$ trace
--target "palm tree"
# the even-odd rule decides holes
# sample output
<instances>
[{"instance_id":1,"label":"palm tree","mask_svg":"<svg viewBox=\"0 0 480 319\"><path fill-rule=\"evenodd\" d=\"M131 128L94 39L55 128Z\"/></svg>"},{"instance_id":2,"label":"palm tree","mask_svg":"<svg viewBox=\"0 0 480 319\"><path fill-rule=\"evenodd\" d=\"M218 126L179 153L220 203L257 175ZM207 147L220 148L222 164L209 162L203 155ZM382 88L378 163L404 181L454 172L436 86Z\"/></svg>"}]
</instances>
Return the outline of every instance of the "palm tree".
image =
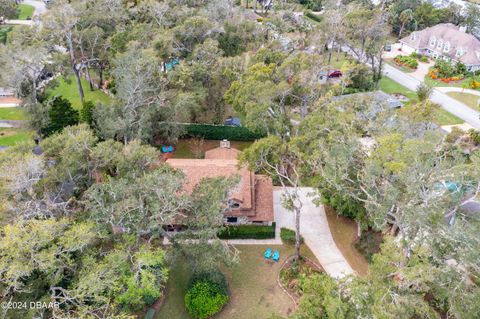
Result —
<instances>
[{"instance_id":1,"label":"palm tree","mask_svg":"<svg viewBox=\"0 0 480 319\"><path fill-rule=\"evenodd\" d=\"M412 10L410 9L406 9L401 12L399 18L400 22L402 23L399 32L399 36L400 38L402 34L404 29L407 24L414 20L414 14Z\"/></svg>"}]
</instances>

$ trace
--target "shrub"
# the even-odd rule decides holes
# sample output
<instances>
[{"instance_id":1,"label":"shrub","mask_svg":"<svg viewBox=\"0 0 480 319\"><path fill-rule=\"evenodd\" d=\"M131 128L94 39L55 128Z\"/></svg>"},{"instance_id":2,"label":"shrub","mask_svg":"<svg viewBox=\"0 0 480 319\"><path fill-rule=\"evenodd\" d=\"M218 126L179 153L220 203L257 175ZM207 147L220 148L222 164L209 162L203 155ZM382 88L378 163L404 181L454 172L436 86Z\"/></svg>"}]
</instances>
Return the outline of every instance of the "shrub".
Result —
<instances>
[{"instance_id":1,"label":"shrub","mask_svg":"<svg viewBox=\"0 0 480 319\"><path fill-rule=\"evenodd\" d=\"M421 62L428 63L429 61L428 57L426 56L421 56L419 59Z\"/></svg>"},{"instance_id":2,"label":"shrub","mask_svg":"<svg viewBox=\"0 0 480 319\"><path fill-rule=\"evenodd\" d=\"M412 69L416 69L418 66L418 61L414 58L410 56L397 55L394 59L394 62L398 65L405 66Z\"/></svg>"},{"instance_id":3,"label":"shrub","mask_svg":"<svg viewBox=\"0 0 480 319\"><path fill-rule=\"evenodd\" d=\"M474 129L470 129L468 132L470 137L475 145L480 145L480 132L479 132Z\"/></svg>"},{"instance_id":4,"label":"shrub","mask_svg":"<svg viewBox=\"0 0 480 319\"><path fill-rule=\"evenodd\" d=\"M219 238L224 239L270 239L275 238L275 222L271 226L255 225L248 225L230 226L223 230L218 234Z\"/></svg>"},{"instance_id":5,"label":"shrub","mask_svg":"<svg viewBox=\"0 0 480 319\"><path fill-rule=\"evenodd\" d=\"M79 112L72 107L70 102L60 96L54 98L48 102L50 106L48 111L49 123L47 126L42 128L41 132L44 136L48 136L58 132L62 131L64 127L79 124Z\"/></svg>"},{"instance_id":6,"label":"shrub","mask_svg":"<svg viewBox=\"0 0 480 319\"><path fill-rule=\"evenodd\" d=\"M201 319L210 317L219 312L228 301L229 299L225 276L217 271L216 272L206 273L201 273L194 275L191 279L190 284L184 299L186 308L190 315L195 318Z\"/></svg>"},{"instance_id":7,"label":"shrub","mask_svg":"<svg viewBox=\"0 0 480 319\"><path fill-rule=\"evenodd\" d=\"M295 238L296 232L292 230L285 228L282 227L281 229L280 236L283 242L290 244L294 244L296 240ZM303 243L303 238L304 237L300 236L300 242Z\"/></svg>"},{"instance_id":8,"label":"shrub","mask_svg":"<svg viewBox=\"0 0 480 319\"><path fill-rule=\"evenodd\" d=\"M225 139L233 140L238 141L252 141L264 137L265 135L257 132L253 132L244 127L237 127L221 125L205 124L184 124L182 125L185 129L185 133L184 137L200 137L206 139L220 140Z\"/></svg>"},{"instance_id":9,"label":"shrub","mask_svg":"<svg viewBox=\"0 0 480 319\"><path fill-rule=\"evenodd\" d=\"M438 76L441 78L448 78L453 76L456 75L456 67L451 64L453 63L444 60L438 59L435 63L434 67L437 71Z\"/></svg>"},{"instance_id":10,"label":"shrub","mask_svg":"<svg viewBox=\"0 0 480 319\"><path fill-rule=\"evenodd\" d=\"M85 101L81 110L80 111L80 121L86 123L91 127L93 127L94 120L93 116L93 112L95 107L95 105L93 102L89 101Z\"/></svg>"}]
</instances>

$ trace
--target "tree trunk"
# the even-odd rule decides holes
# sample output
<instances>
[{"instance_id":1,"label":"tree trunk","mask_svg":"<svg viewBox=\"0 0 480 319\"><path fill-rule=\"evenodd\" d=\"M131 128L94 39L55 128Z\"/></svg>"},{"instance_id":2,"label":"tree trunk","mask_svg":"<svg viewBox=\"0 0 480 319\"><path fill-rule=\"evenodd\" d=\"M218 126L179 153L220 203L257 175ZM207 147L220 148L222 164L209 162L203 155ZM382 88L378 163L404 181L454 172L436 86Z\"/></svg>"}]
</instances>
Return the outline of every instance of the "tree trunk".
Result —
<instances>
[{"instance_id":1,"label":"tree trunk","mask_svg":"<svg viewBox=\"0 0 480 319\"><path fill-rule=\"evenodd\" d=\"M70 61L73 72L75 76L79 95L81 103L83 104L84 100L84 93L81 82L79 71L76 66L75 61L72 39L72 34L70 30L68 37L67 35L67 41L70 53Z\"/></svg>"},{"instance_id":2,"label":"tree trunk","mask_svg":"<svg viewBox=\"0 0 480 319\"><path fill-rule=\"evenodd\" d=\"M78 91L81 103L83 104L84 100L84 93L81 82L80 74L78 70L77 70L75 66L73 66L73 70L76 80Z\"/></svg>"},{"instance_id":3,"label":"tree trunk","mask_svg":"<svg viewBox=\"0 0 480 319\"><path fill-rule=\"evenodd\" d=\"M295 207L295 225L296 229L295 240L295 255L294 259L295 261L299 261L300 257L300 208L296 206Z\"/></svg>"},{"instance_id":4,"label":"tree trunk","mask_svg":"<svg viewBox=\"0 0 480 319\"><path fill-rule=\"evenodd\" d=\"M400 39L403 32L404 26L405 25L403 22L399 31L399 35L398 35L399 37Z\"/></svg>"},{"instance_id":5,"label":"tree trunk","mask_svg":"<svg viewBox=\"0 0 480 319\"><path fill-rule=\"evenodd\" d=\"M99 72L99 87L102 88L103 88L103 69L104 68L100 67Z\"/></svg>"},{"instance_id":6,"label":"tree trunk","mask_svg":"<svg viewBox=\"0 0 480 319\"><path fill-rule=\"evenodd\" d=\"M90 70L88 66L86 68L86 73L85 71L86 78L89 84L90 91L94 91L93 81L92 80L90 74Z\"/></svg>"}]
</instances>

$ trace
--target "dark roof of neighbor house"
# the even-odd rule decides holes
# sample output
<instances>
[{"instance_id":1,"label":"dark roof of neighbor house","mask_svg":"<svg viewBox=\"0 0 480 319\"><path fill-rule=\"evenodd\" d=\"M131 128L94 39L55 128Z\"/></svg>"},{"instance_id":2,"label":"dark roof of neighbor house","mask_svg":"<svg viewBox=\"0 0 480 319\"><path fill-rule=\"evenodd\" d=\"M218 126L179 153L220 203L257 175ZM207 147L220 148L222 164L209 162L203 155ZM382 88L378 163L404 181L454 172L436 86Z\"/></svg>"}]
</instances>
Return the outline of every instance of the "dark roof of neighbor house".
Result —
<instances>
[{"instance_id":1,"label":"dark roof of neighbor house","mask_svg":"<svg viewBox=\"0 0 480 319\"><path fill-rule=\"evenodd\" d=\"M400 42L417 49L429 49L433 51L436 51L453 59L461 62L467 65L480 65L480 41L474 36L463 31L458 27L450 23L445 23L433 26L420 31L416 31L413 33L413 37L410 35L400 40ZM464 53L460 57L456 57L457 51L460 47ZM442 45L440 49L437 48L438 40L442 40ZM448 52L445 51L445 43L449 43L450 45ZM430 41L434 37L435 39L435 44L430 46Z\"/></svg>"}]
</instances>

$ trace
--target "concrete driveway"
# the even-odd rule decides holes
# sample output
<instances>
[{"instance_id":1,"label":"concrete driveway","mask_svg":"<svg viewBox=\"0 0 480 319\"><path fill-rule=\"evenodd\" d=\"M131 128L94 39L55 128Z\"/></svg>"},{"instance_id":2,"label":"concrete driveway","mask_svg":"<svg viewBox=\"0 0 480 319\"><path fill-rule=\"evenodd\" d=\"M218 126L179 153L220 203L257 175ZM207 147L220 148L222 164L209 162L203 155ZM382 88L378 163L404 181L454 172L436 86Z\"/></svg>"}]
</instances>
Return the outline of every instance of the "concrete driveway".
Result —
<instances>
[{"instance_id":1,"label":"concrete driveway","mask_svg":"<svg viewBox=\"0 0 480 319\"><path fill-rule=\"evenodd\" d=\"M331 234L323 205L317 207L312 201L313 198L307 195L315 191L311 188L300 188L300 198L303 204L301 215L300 232L304 239L306 244L311 250L327 273L334 278L341 278L354 272L336 245ZM282 207L281 201L283 190L280 188L276 188L273 193L275 220L278 228L283 227L295 230L294 213L289 211Z\"/></svg>"}]
</instances>

